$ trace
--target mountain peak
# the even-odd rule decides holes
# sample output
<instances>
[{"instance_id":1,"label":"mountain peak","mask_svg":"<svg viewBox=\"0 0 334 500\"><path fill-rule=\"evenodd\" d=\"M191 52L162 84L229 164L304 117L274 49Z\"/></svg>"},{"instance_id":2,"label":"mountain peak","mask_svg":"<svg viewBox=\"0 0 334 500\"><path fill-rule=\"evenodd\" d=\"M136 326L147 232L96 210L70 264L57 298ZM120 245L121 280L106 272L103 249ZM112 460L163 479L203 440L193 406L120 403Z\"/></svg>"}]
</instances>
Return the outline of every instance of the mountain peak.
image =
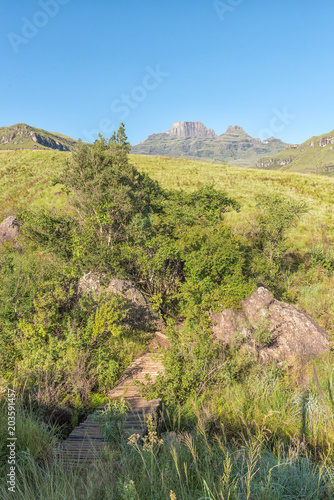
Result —
<instances>
[{"instance_id":1,"label":"mountain peak","mask_svg":"<svg viewBox=\"0 0 334 500\"><path fill-rule=\"evenodd\" d=\"M167 133L171 135L175 135L179 137L191 137L198 138L202 137L205 138L212 137L216 137L215 132L211 129L207 129L202 122L197 121L195 122L190 122L182 121L173 123L172 128Z\"/></svg>"},{"instance_id":2,"label":"mountain peak","mask_svg":"<svg viewBox=\"0 0 334 500\"><path fill-rule=\"evenodd\" d=\"M212 129L208 129L200 122L175 122L172 127L168 132L152 134L145 141L131 148L132 154L142 154L162 156L167 156L176 158L205 159L213 161L220 161L241 166L253 166L258 159L264 156L271 156L283 150L288 145L278 140L269 140L264 144L260 139L256 139L248 135L243 128L237 125L233 126L229 126L225 133L217 136Z\"/></svg>"},{"instance_id":3,"label":"mountain peak","mask_svg":"<svg viewBox=\"0 0 334 500\"><path fill-rule=\"evenodd\" d=\"M237 131L244 132L244 129L241 127L237 125L233 126L230 125L227 129L225 133L229 133Z\"/></svg>"}]
</instances>

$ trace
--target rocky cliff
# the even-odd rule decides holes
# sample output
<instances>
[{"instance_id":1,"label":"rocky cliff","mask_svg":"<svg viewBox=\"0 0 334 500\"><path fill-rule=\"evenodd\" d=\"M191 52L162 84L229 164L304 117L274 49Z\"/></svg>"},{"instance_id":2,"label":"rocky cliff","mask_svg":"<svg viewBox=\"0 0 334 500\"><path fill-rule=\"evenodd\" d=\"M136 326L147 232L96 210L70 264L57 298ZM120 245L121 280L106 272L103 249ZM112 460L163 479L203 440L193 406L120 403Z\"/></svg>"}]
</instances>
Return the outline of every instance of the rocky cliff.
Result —
<instances>
[{"instance_id":1,"label":"rocky cliff","mask_svg":"<svg viewBox=\"0 0 334 500\"><path fill-rule=\"evenodd\" d=\"M204 137L202 138L209 137L216 137L215 132L211 129L207 129L202 122L188 122L183 121L179 122L175 122L169 132L168 130L167 134L174 135L180 137L191 137L195 138Z\"/></svg>"},{"instance_id":2,"label":"rocky cliff","mask_svg":"<svg viewBox=\"0 0 334 500\"><path fill-rule=\"evenodd\" d=\"M0 149L52 149L62 151L70 151L74 149L77 143L77 141L69 137L35 128L25 124L16 124L12 126L0 128Z\"/></svg>"}]
</instances>

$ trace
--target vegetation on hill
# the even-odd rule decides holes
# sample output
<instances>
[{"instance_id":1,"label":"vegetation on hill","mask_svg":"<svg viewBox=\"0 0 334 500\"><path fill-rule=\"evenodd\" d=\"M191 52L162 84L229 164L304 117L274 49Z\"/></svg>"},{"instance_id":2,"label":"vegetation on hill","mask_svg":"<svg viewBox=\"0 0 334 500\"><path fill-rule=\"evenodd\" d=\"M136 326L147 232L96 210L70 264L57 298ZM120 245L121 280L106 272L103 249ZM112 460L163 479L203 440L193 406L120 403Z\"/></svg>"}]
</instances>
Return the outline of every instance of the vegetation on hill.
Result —
<instances>
[{"instance_id":1,"label":"vegetation on hill","mask_svg":"<svg viewBox=\"0 0 334 500\"><path fill-rule=\"evenodd\" d=\"M50 132L24 124L17 124L7 127L0 127L0 150L11 150L34 149L44 150L47 149L52 149L62 151L72 151L77 146L78 141L64 135L57 133Z\"/></svg>"},{"instance_id":2,"label":"vegetation on hill","mask_svg":"<svg viewBox=\"0 0 334 500\"><path fill-rule=\"evenodd\" d=\"M265 157L260 159L255 166L259 168L308 173L321 174L332 176L334 171L334 130L332 132L318 136L314 136L302 144L289 147L277 154L269 158Z\"/></svg>"},{"instance_id":3,"label":"vegetation on hill","mask_svg":"<svg viewBox=\"0 0 334 500\"><path fill-rule=\"evenodd\" d=\"M210 311L227 307L234 308L260 284L270 289L276 297L299 305L333 335L334 300L330 291L334 284L333 224L332 219L334 182L329 178L238 168L182 160L128 155L129 148L123 126L109 141L101 138L92 146L80 144L74 154L40 151L0 153L2 217L16 213L22 226L19 247L7 243L0 246L0 366L1 388L14 387L17 392L17 498L104 498L131 499L266 498L332 498L334 490L333 427L334 405L332 396L334 361L332 352L315 362L316 381L311 363L300 359L293 367L279 362L262 366L256 357L242 349L237 338L226 347L215 343L210 333ZM172 348L163 354L167 376L145 390L149 396L161 396L165 404L160 437L152 427L142 447L135 436L123 436L94 468L75 471L65 469L51 457L56 437L66 434L87 412L109 400L104 395L135 356L145 351L152 332L142 330L131 324L124 300L103 291L97 296L77 293L78 278L90 271L103 274L106 285L111 276L131 279L149 299L165 323ZM0 491L2 499L10 498L6 483L6 416L3 410L0 420ZM14 175L20 188L15 200Z\"/></svg>"},{"instance_id":4,"label":"vegetation on hill","mask_svg":"<svg viewBox=\"0 0 334 500\"><path fill-rule=\"evenodd\" d=\"M283 150L287 145L278 139L272 138L262 142L260 139L255 139L248 135L241 127L236 126L234 127L229 127L225 133L215 137L181 137L164 133L150 135L147 140L132 147L132 154L138 154L160 156L165 156L173 158L187 158L197 160L202 160L227 163L238 166L249 167L253 166L256 161L263 156L271 156Z\"/></svg>"},{"instance_id":5,"label":"vegetation on hill","mask_svg":"<svg viewBox=\"0 0 334 500\"><path fill-rule=\"evenodd\" d=\"M20 208L28 206L33 207L40 207L60 209L67 204L67 198L66 194L62 192L59 186L53 186L51 180L56 175L64 169L66 162L69 157L69 153L54 151L33 151L26 150L22 151L0 151L0 184L1 188L0 193L0 216L2 219L13 213L17 213Z\"/></svg>"}]
</instances>

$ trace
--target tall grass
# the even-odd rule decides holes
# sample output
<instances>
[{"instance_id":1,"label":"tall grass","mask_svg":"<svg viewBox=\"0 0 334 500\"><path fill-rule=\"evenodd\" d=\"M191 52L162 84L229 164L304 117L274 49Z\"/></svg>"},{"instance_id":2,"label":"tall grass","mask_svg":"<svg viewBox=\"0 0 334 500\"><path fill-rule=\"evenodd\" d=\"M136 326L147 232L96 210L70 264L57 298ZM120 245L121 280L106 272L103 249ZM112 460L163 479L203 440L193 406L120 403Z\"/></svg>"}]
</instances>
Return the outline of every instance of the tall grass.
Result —
<instances>
[{"instance_id":1,"label":"tall grass","mask_svg":"<svg viewBox=\"0 0 334 500\"><path fill-rule=\"evenodd\" d=\"M16 444L17 463L23 466L27 460L32 460L38 464L44 463L52 457L53 449L57 442L58 429L56 425L48 425L36 417L32 410L24 409L19 403L16 410L15 435L17 439ZM1 400L0 425L0 471L4 472L6 470L8 455L7 441L8 433L7 408L7 401Z\"/></svg>"},{"instance_id":2,"label":"tall grass","mask_svg":"<svg viewBox=\"0 0 334 500\"><path fill-rule=\"evenodd\" d=\"M334 432L333 428L334 404L333 396L334 382L334 370L332 360L330 356L316 361L316 383L311 363L286 370L275 367L255 368L246 379L234 382L223 388L217 388L187 406L163 409L160 425L161 435L157 434L154 422L149 425L148 433L142 442L136 434L125 439L118 435L112 436L103 458L92 466L70 469L52 455L55 439L52 432L33 415L19 410L18 415L18 439L17 484L15 498L22 499L115 499L119 500L202 499L220 500L225 499L332 499L334 494ZM0 498L11 499L13 494L7 491L5 481L6 463L1 469ZM4 416L1 421L1 435L5 436L6 424Z\"/></svg>"},{"instance_id":3,"label":"tall grass","mask_svg":"<svg viewBox=\"0 0 334 500\"><path fill-rule=\"evenodd\" d=\"M196 425L192 432L165 433L162 439L158 439L154 433L149 434L143 446L135 435L131 437L125 447L119 448L115 445L106 452L102 460L87 468L83 466L76 469L65 468L61 461L51 460L45 464L40 464L31 456L17 465L17 484L15 496L18 500L35 499L57 499L76 500L80 499L155 500L169 499L188 500L209 499L213 500L234 499L264 499L276 500L289 498L298 499L332 499L334 494L334 473L333 460L328 455L321 464L313 461L310 452L294 446L286 447L278 442L275 450L271 450L260 435L238 443L230 444L223 430L213 436L207 429L205 419L198 417ZM0 497L5 500L13 498L7 490L3 480L0 486Z\"/></svg>"}]
</instances>

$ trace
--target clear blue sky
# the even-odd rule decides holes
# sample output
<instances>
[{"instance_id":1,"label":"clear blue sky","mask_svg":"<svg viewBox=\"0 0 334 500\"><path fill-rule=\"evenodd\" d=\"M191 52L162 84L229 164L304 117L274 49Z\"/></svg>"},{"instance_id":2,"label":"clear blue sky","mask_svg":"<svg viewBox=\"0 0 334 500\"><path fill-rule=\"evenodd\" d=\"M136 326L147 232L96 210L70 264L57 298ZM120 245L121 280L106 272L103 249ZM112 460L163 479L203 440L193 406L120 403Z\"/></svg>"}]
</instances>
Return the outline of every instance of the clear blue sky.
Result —
<instances>
[{"instance_id":1,"label":"clear blue sky","mask_svg":"<svg viewBox=\"0 0 334 500\"><path fill-rule=\"evenodd\" d=\"M209 0L11 0L0 5L0 48L2 71L0 83L1 106L0 111L0 127L20 122L86 140L100 129L108 137L121 120L125 122L128 136L132 144L145 139L149 134L168 130L174 121L200 121L220 134L230 125L240 125L251 135L257 137L271 134L288 142L299 143L312 136L331 131L334 127L334 102L333 95L334 67L332 54L334 33L334 0L223 0L219 1Z\"/></svg>"}]
</instances>

